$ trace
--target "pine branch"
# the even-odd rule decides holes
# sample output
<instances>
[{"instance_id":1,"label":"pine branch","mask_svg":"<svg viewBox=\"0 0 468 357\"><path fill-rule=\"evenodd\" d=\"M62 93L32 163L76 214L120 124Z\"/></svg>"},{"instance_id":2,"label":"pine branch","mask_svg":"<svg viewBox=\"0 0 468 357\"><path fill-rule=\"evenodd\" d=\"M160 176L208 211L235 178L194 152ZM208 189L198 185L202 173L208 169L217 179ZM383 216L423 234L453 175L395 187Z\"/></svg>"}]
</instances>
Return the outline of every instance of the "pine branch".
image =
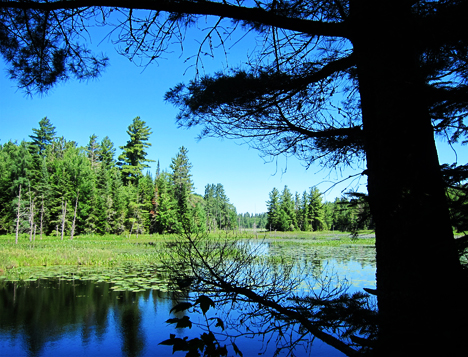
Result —
<instances>
[{"instance_id":1,"label":"pine branch","mask_svg":"<svg viewBox=\"0 0 468 357\"><path fill-rule=\"evenodd\" d=\"M89 0L67 1L32 1L28 2L16 1L6 1L0 1L0 8L34 9L54 11L52 10L73 9L92 7L100 7L119 8L162 11L178 14L209 15L232 19L238 21L246 21L298 32L314 36L316 35L348 38L348 33L347 26L343 23L332 23L310 20L294 17L284 16L271 11L256 7L256 8L237 6L224 3L220 3L209 1L194 2L185 0L179 1L164 0L160 1L142 0Z\"/></svg>"}]
</instances>

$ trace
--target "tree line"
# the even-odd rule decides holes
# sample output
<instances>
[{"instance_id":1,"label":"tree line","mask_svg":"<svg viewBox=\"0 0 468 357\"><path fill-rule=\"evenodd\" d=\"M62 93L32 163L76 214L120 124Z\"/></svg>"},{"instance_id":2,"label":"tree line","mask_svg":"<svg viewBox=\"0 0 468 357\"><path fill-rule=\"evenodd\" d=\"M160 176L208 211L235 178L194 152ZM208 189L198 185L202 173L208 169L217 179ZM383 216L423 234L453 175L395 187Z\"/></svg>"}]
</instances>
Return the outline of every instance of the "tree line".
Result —
<instances>
[{"instance_id":1,"label":"tree line","mask_svg":"<svg viewBox=\"0 0 468 357\"><path fill-rule=\"evenodd\" d=\"M267 212L256 220L261 223L257 227L269 230L288 231L313 231L336 230L344 232L356 232L375 228L366 194L357 192L347 192L344 196L335 198L334 202L322 201L322 194L317 187L312 187L301 195L297 192L293 195L286 185L281 193L276 187L269 194L269 199L267 203ZM460 169L444 165L442 169L446 183L446 192L453 230L457 232L465 232L468 227L468 184L461 182L468 171L465 166L460 173Z\"/></svg>"},{"instance_id":2,"label":"tree line","mask_svg":"<svg viewBox=\"0 0 468 357\"><path fill-rule=\"evenodd\" d=\"M315 187L294 196L286 185L281 193L276 187L269 194L266 213L254 214L237 214L234 205L230 203L222 184L206 184L204 196L195 194L190 172L192 167L187 155L189 151L183 146L171 161L169 171L160 169L158 161L155 177L148 171L144 172L154 160L147 159L146 148L150 147L149 138L152 130L139 117L135 118L128 128L129 139L116 161L114 144L107 136L98 142L96 135L92 134L86 147L78 147L77 143L56 135L55 128L47 117L39 121L39 129L32 129L31 141L24 141L19 144L10 141L0 147L0 233L29 233L30 239L37 234L55 235L59 236L81 234L107 234L180 233L183 229L181 222L181 210L183 198L189 201L190 215L203 221L203 228L207 230L249 228L284 231L320 231L327 230L354 231L374 228L366 195L358 193L349 193L333 202L322 202L322 193ZM448 186L448 194L453 220L453 227L461 231L465 229L466 194L462 184L453 184ZM450 177L450 167L443 170Z\"/></svg>"},{"instance_id":3,"label":"tree line","mask_svg":"<svg viewBox=\"0 0 468 357\"><path fill-rule=\"evenodd\" d=\"M260 213L253 213L245 212L244 214L240 213L237 218L238 220L238 225L240 229L265 229L267 225L267 214L266 212Z\"/></svg>"},{"instance_id":4,"label":"tree line","mask_svg":"<svg viewBox=\"0 0 468 357\"><path fill-rule=\"evenodd\" d=\"M267 203L267 217L266 228L270 230L289 231L319 231L328 230L351 231L373 229L373 223L370 215L368 203L364 194L351 192L340 198L336 198L333 202L322 202L322 194L317 187L311 187L308 191L304 191L301 196L297 191L294 196L286 185L281 193L275 187L269 194L269 200Z\"/></svg>"},{"instance_id":5,"label":"tree line","mask_svg":"<svg viewBox=\"0 0 468 357\"><path fill-rule=\"evenodd\" d=\"M171 162L169 170L160 170L158 161L155 177L148 171L150 161L145 150L152 145L148 140L152 130L137 116L129 126L127 132L129 139L125 145L119 147L123 151L116 160L114 143L107 136L99 142L96 135L91 135L87 146L81 147L75 142L56 136L56 129L46 116L39 123L39 129L32 129L31 140L18 143L10 141L0 146L0 233L29 234L30 239L43 235L74 236L78 234L108 234L179 233L183 230L182 215L189 215L192 220L196 219L204 229L212 231L218 229L233 229L237 227L237 215L235 207L230 203L222 184L207 184L204 197L195 193L190 171L192 166L188 158L188 150L182 146Z\"/></svg>"}]
</instances>

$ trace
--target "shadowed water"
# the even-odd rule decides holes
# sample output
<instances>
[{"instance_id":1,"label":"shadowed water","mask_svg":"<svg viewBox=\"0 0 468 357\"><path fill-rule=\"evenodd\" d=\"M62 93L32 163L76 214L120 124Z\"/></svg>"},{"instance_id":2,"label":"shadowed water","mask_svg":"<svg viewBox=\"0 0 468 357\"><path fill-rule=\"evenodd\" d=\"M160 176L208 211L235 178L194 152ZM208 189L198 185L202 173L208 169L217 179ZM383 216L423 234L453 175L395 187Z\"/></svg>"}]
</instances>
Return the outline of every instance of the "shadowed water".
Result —
<instances>
[{"instance_id":1,"label":"shadowed water","mask_svg":"<svg viewBox=\"0 0 468 357\"><path fill-rule=\"evenodd\" d=\"M196 337L201 333L196 327L189 329L177 329L165 323L166 319L177 316L168 312L178 302L173 299L172 293L149 289L145 291L136 292L111 290L112 284L87 280L64 281L57 279L43 279L33 282L0 282L0 356L24 357L73 356L117 356L127 357L172 356L172 348L158 344L174 333L178 337ZM375 267L370 250L355 248L351 255L349 248L338 248L320 252L300 243L290 244L268 244L264 250L272 255L288 255L296 256L310 254L309 259L314 259L322 266L348 279L353 286L351 290L360 290L364 287L375 287ZM276 346L266 346L260 338L255 339L239 338L235 342L245 356L257 355L262 350L265 356L273 355ZM317 356L342 356L338 351L320 343L315 343L310 355ZM185 356L184 352L176 352L174 356ZM229 356L236 355L229 349ZM179 312L178 318L184 314ZM193 321L197 318L191 315Z\"/></svg>"}]
</instances>

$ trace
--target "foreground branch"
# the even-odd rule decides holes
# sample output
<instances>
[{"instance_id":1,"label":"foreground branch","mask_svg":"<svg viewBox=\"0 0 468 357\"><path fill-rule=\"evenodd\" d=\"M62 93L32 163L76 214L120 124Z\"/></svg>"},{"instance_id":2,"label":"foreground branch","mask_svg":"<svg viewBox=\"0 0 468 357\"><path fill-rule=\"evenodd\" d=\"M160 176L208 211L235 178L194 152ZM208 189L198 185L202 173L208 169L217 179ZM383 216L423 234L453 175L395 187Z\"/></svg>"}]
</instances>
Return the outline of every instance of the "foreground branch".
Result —
<instances>
[{"instance_id":1,"label":"foreground branch","mask_svg":"<svg viewBox=\"0 0 468 357\"><path fill-rule=\"evenodd\" d=\"M279 15L261 8L252 8L207 1L194 2L185 0L179 1L161 0L163 1L139 0L78 0L73 1L33 2L5 1L0 1L0 8L11 8L26 9L49 10L74 9L90 7L100 7L149 10L163 11L172 13L202 15L211 15L241 21L262 23L260 24L298 32L313 36L318 35L322 36L343 37L347 37L347 31L345 25L341 23L329 23Z\"/></svg>"}]
</instances>

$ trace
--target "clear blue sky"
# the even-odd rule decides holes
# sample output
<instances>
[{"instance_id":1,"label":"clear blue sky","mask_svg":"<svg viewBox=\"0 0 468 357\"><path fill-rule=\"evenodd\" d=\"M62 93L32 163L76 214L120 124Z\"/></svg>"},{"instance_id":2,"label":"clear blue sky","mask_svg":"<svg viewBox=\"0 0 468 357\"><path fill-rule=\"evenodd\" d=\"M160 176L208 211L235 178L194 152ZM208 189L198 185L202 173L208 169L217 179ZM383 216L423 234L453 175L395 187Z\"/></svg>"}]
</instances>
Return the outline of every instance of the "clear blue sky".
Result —
<instances>
[{"instance_id":1,"label":"clear blue sky","mask_svg":"<svg viewBox=\"0 0 468 357\"><path fill-rule=\"evenodd\" d=\"M267 163L259 156L259 152L234 141L209 138L201 141L196 140L199 129L186 130L177 128L175 122L177 109L163 101L164 93L179 82L188 82L194 75L193 61L184 61L187 57L194 54L197 44L191 39L182 56L178 50L143 70L116 53L109 43L105 41L96 48L110 56L110 65L99 79L87 82L72 80L60 84L45 96L34 95L32 99L16 88L16 83L7 79L6 66L0 61L0 142L28 140L33 128L38 128L39 119L47 116L56 127L57 134L84 146L88 143L90 135L96 134L99 141L108 135L116 147L125 145L128 138L126 131L128 126L137 115L152 128L153 133L150 138L152 146L148 151L148 158L160 161L161 169L168 169L172 158L176 155L181 145L189 149L189 158L193 166L192 173L197 193L203 194L205 185L221 183L238 212L265 212L269 192L275 187L281 191L286 184L292 192L301 192L317 185L322 192L331 187L333 183L359 172L348 169L341 173L314 166L307 170L297 159L280 157L277 161ZM366 192L366 178L361 176L360 180L348 180L328 192L324 199L331 201L342 195L342 191L349 188ZM243 46L237 46L228 53L229 65L238 65L254 44L250 42ZM207 74L226 67L226 56L220 55L213 60L205 59L204 67ZM441 162L454 162L456 158L450 149L444 148L441 152ZM458 148L458 163L466 163L468 156L467 146Z\"/></svg>"}]
</instances>

